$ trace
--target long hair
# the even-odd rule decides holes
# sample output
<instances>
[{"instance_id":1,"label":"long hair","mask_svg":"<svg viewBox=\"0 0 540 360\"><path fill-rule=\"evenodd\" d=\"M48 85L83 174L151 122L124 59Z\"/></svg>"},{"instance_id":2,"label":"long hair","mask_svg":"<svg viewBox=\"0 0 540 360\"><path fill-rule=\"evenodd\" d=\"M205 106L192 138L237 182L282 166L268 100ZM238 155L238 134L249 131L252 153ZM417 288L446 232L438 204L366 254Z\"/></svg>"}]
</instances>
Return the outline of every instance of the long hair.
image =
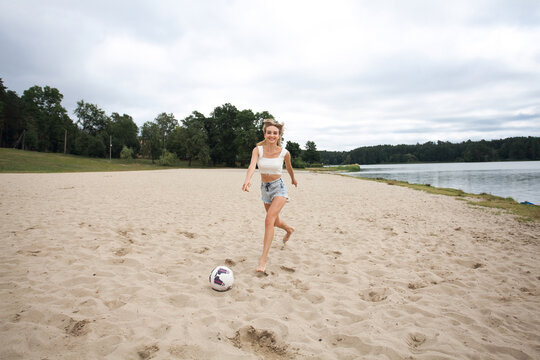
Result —
<instances>
[{"instance_id":1,"label":"long hair","mask_svg":"<svg viewBox=\"0 0 540 360\"><path fill-rule=\"evenodd\" d=\"M284 123L280 123L275 120L276 119L270 118L268 119L264 119L263 122L263 131L264 135L266 133L266 129L270 126L274 126L278 128L279 132L279 137L277 141L277 145L281 147L283 133ZM258 143L257 142L257 146L265 145L266 143L266 138Z\"/></svg>"}]
</instances>

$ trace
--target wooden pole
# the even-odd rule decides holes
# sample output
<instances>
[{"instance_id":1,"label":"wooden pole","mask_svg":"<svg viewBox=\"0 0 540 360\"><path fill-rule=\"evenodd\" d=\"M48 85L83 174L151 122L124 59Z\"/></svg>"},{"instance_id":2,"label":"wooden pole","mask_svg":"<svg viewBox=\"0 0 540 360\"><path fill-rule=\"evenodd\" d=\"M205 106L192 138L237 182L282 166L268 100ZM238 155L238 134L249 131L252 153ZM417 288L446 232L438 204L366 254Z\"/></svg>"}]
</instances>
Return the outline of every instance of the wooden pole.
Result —
<instances>
[{"instance_id":1,"label":"wooden pole","mask_svg":"<svg viewBox=\"0 0 540 360\"><path fill-rule=\"evenodd\" d=\"M109 152L110 162L112 158L112 137L110 134L110 150Z\"/></svg>"},{"instance_id":2,"label":"wooden pole","mask_svg":"<svg viewBox=\"0 0 540 360\"><path fill-rule=\"evenodd\" d=\"M67 129L65 129L65 133L64 144L64 154L66 154L67 137Z\"/></svg>"}]
</instances>

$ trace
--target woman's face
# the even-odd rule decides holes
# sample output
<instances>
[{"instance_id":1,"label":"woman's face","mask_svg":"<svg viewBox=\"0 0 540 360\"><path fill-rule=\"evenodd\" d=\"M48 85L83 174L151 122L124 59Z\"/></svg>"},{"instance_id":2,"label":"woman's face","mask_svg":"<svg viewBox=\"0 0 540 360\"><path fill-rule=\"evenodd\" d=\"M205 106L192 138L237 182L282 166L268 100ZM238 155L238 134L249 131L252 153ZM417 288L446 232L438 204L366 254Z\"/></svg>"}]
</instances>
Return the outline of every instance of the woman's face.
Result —
<instances>
[{"instance_id":1,"label":"woman's face","mask_svg":"<svg viewBox=\"0 0 540 360\"><path fill-rule=\"evenodd\" d=\"M279 129L275 126L271 126L273 125L267 127L264 135L266 140L270 143L275 144L273 143L277 143L278 140L280 135L279 133Z\"/></svg>"}]
</instances>

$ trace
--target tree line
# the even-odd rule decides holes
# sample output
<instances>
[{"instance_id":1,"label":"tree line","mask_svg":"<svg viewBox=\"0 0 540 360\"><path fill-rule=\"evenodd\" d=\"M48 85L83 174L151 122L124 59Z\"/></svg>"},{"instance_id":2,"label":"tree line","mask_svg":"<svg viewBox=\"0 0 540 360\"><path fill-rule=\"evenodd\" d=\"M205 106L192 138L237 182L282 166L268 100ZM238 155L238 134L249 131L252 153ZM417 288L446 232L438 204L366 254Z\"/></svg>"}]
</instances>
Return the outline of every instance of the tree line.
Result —
<instances>
[{"instance_id":1,"label":"tree line","mask_svg":"<svg viewBox=\"0 0 540 360\"><path fill-rule=\"evenodd\" d=\"M61 152L83 156L123 158L144 157L159 161L163 165L173 165L178 159L187 160L191 166L193 159L204 165L246 166L250 162L252 150L256 143L264 138L262 131L263 119L274 117L268 111L256 112L249 110L240 110L229 103L216 107L208 117L196 110L179 122L172 113L161 113L152 121L147 121L139 128L130 115L113 112L110 116L97 105L80 100L74 112L77 121L72 120L62 105L63 96L57 88L34 86L24 91L20 98L14 91L8 90L0 78L0 146L47 152ZM301 149L299 143L288 141L286 147L291 153L293 166L299 167L320 162L320 155L313 141L307 141L305 150Z\"/></svg>"},{"instance_id":2,"label":"tree line","mask_svg":"<svg viewBox=\"0 0 540 360\"><path fill-rule=\"evenodd\" d=\"M108 156L119 157L123 146L132 148L136 153L139 149L138 128L131 117L126 114L113 113L109 116L95 105L79 101L75 113L78 119L75 123L69 116L66 109L62 105L63 96L57 88L34 86L24 91L20 98L14 91L7 90L0 78L0 147L11 147L44 152L62 152L70 154L98 157L104 157Z\"/></svg>"},{"instance_id":3,"label":"tree line","mask_svg":"<svg viewBox=\"0 0 540 360\"><path fill-rule=\"evenodd\" d=\"M474 162L497 161L540 160L540 137L511 137L497 140L466 141L459 143L455 143L439 141L413 145L384 145L360 147L350 151L320 151L321 161L325 164L351 164L355 163L362 164L401 163L428 162Z\"/></svg>"}]
</instances>

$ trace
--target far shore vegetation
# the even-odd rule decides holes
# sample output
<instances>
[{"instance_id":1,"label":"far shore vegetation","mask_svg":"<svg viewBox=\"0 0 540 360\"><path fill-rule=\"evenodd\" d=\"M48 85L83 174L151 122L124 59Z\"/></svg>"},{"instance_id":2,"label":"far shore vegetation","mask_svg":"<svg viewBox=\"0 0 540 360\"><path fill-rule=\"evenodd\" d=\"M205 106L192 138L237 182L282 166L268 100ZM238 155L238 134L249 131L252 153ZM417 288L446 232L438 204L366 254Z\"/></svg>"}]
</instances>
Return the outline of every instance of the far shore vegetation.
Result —
<instances>
[{"instance_id":1,"label":"far shore vegetation","mask_svg":"<svg viewBox=\"0 0 540 360\"><path fill-rule=\"evenodd\" d=\"M469 162L510 161L521 161L540 160L540 137L515 137L493 140L467 141L456 143L441 141L410 145L403 144L399 145L383 145L359 147L350 151L319 151L322 164L349 164L356 163L369 165L374 164L406 163Z\"/></svg>"}]
</instances>

